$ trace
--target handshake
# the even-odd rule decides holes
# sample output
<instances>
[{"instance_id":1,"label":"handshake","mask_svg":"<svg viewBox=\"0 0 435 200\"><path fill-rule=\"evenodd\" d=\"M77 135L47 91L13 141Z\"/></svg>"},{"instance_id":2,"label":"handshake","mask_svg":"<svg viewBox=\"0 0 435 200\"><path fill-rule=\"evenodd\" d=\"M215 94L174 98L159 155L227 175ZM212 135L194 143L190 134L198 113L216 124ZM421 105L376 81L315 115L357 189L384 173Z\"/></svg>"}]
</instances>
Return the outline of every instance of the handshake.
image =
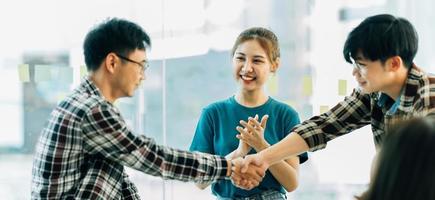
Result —
<instances>
[{"instance_id":1,"label":"handshake","mask_svg":"<svg viewBox=\"0 0 435 200\"><path fill-rule=\"evenodd\" d=\"M266 170L270 166L265 162L264 162L258 154L253 154L247 156L243 158L239 157L235 159L231 160L231 175L230 175L232 183L236 186L245 190L249 190L259 185L265 175Z\"/></svg>"}]
</instances>

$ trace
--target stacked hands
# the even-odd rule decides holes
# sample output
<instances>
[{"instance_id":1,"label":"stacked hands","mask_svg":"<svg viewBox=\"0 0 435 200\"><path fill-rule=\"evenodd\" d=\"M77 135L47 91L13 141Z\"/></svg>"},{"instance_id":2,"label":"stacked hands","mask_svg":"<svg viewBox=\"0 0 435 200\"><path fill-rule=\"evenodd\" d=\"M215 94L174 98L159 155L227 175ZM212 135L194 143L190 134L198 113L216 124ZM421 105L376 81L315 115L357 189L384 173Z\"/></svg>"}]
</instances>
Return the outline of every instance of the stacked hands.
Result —
<instances>
[{"instance_id":1,"label":"stacked hands","mask_svg":"<svg viewBox=\"0 0 435 200\"><path fill-rule=\"evenodd\" d=\"M265 175L266 170L270 166L266 162L265 163L259 153L255 154L247 155L253 147L257 153L269 147L270 145L264 138L264 131L267 123L268 115L263 116L260 123L258 120L258 114L254 118L250 117L248 118L248 122L241 120L240 122L241 126L237 126L236 128L239 134L235 136L239 139L239 145L235 152L234 159L231 160L232 166L231 180L234 185L245 190L249 190L259 185Z\"/></svg>"}]
</instances>

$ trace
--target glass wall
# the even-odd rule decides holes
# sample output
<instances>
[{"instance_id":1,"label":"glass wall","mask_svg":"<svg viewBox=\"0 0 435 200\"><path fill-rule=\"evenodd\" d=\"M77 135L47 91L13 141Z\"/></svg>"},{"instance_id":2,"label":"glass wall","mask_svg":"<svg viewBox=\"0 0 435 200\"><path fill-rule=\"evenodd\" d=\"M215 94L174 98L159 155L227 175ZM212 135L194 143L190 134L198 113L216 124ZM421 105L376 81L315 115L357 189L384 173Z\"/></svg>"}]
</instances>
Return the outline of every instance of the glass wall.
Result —
<instances>
[{"instance_id":1,"label":"glass wall","mask_svg":"<svg viewBox=\"0 0 435 200\"><path fill-rule=\"evenodd\" d=\"M428 72L434 71L435 38L435 28L428 25L435 16L430 9L435 6L432 1L388 0L331 0L327 1L303 0L131 0L120 1L114 0L96 1L14 0L0 7L0 22L3 26L0 41L0 90L0 118L0 197L7 199L29 199L32 159L35 144L50 112L61 99L80 83L80 78L86 75L82 50L82 43L85 35L92 26L109 17L118 17L131 20L141 25L151 35L153 46L148 53L151 63L146 80L133 98L122 99L116 102L127 122L136 133L155 138L158 143L182 149L188 149L202 108L211 103L232 96L238 88L232 77L230 50L237 35L246 28L260 26L273 30L279 38L281 51L281 66L276 75L271 77L267 84L268 93L276 99L286 102L298 111L302 120L323 112L348 95L356 84L351 74L352 67L342 59L342 48L347 34L365 17L380 13L390 13L408 18L415 26L420 35L420 46L415 63ZM289 194L290 199L348 199L364 190L369 180L370 164L375 151L370 129L366 127L351 134L339 138L329 143L327 149L310 154L310 160L301 166L300 179L301 183L297 191ZM200 192L192 183L164 180L129 169L132 180L137 186L143 199L169 200L176 199L214 199L209 189Z\"/></svg>"}]
</instances>

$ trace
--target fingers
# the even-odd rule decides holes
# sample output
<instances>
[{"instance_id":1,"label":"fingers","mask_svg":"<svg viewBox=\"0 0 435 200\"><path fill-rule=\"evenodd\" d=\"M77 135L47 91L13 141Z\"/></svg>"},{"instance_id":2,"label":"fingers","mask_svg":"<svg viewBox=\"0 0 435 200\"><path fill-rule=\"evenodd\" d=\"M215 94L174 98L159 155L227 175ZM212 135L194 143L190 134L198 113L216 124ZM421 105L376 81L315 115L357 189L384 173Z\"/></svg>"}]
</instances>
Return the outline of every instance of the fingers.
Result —
<instances>
[{"instance_id":1,"label":"fingers","mask_svg":"<svg viewBox=\"0 0 435 200\"><path fill-rule=\"evenodd\" d=\"M257 186L258 186L262 179L259 180L254 178L247 174L242 174L235 172L234 171L231 177L231 180L234 185L240 188L247 190L249 190Z\"/></svg>"},{"instance_id":2,"label":"fingers","mask_svg":"<svg viewBox=\"0 0 435 200\"><path fill-rule=\"evenodd\" d=\"M248 134L249 133L248 130L240 126L237 126L236 129L240 134Z\"/></svg>"},{"instance_id":3,"label":"fingers","mask_svg":"<svg viewBox=\"0 0 435 200\"><path fill-rule=\"evenodd\" d=\"M246 156L241 166L241 171L242 173L246 173L247 169L248 171L249 166L252 161L250 156Z\"/></svg>"},{"instance_id":4,"label":"fingers","mask_svg":"<svg viewBox=\"0 0 435 200\"><path fill-rule=\"evenodd\" d=\"M266 124L269 117L268 115L264 115L261 120L261 127L265 129L266 128Z\"/></svg>"},{"instance_id":5,"label":"fingers","mask_svg":"<svg viewBox=\"0 0 435 200\"><path fill-rule=\"evenodd\" d=\"M249 123L245 122L244 120L240 120L240 124L249 130L246 131L251 132L255 131L255 127L254 129L255 123L254 126ZM249 121L251 121L250 119Z\"/></svg>"},{"instance_id":6,"label":"fingers","mask_svg":"<svg viewBox=\"0 0 435 200\"><path fill-rule=\"evenodd\" d=\"M239 126L236 127L237 131L241 134L237 134L236 137L237 138L241 140L246 142L248 140L250 133L252 136L252 133L251 133Z\"/></svg>"}]
</instances>

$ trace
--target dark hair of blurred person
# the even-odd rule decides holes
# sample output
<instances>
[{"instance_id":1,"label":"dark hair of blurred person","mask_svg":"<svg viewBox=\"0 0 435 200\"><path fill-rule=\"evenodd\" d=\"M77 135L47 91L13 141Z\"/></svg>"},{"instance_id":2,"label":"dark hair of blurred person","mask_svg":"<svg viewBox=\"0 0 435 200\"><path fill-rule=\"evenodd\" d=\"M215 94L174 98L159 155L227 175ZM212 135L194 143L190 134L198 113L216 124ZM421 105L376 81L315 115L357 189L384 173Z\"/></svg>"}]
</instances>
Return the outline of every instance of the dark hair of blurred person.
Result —
<instances>
[{"instance_id":1,"label":"dark hair of blurred person","mask_svg":"<svg viewBox=\"0 0 435 200\"><path fill-rule=\"evenodd\" d=\"M435 199L435 117L427 117L425 118L418 118L407 121L393 128L389 135L387 134L374 166L373 178L371 182L368 191L360 198L363 200L409 200L413 199L418 200Z\"/></svg>"}]
</instances>

